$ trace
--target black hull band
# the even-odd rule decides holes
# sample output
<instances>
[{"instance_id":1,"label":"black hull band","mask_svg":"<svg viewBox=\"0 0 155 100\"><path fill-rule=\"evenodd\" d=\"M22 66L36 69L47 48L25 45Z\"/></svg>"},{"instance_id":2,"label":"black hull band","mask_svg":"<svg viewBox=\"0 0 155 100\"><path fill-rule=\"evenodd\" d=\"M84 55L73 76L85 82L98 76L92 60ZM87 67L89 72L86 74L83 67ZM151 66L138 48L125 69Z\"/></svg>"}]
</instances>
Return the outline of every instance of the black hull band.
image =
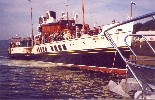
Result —
<instances>
[{"instance_id":1,"label":"black hull band","mask_svg":"<svg viewBox=\"0 0 155 100\"><path fill-rule=\"evenodd\" d=\"M14 54L8 55L11 57L9 58L16 59L33 60L49 62L59 63L70 64L81 65L96 66L112 68L118 68L125 69L126 64L125 63L118 53L114 52L100 52L96 53L82 53L74 54L70 53L54 54L48 53L34 54L36 55L32 54ZM130 52L128 51L124 51L123 54L126 58L129 58L130 54Z\"/></svg>"}]
</instances>

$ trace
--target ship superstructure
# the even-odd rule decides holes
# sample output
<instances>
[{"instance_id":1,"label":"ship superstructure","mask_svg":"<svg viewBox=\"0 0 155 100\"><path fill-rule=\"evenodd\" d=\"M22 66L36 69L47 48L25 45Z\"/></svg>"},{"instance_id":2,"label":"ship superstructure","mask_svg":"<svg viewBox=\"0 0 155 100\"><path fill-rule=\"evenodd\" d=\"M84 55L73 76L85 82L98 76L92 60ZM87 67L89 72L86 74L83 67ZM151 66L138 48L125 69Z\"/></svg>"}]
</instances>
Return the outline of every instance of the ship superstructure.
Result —
<instances>
[{"instance_id":1,"label":"ship superstructure","mask_svg":"<svg viewBox=\"0 0 155 100\"><path fill-rule=\"evenodd\" d=\"M22 59L31 59L48 61L60 63L70 64L83 65L96 66L112 68L121 68L121 69L125 68L125 64L120 57L117 52L109 42L108 38L105 36L104 31L109 28L115 25L119 24L120 23L113 22L112 24L106 25L105 25L101 28L95 28L91 30L87 24L84 25L80 24L76 24L74 19L68 20L70 19L65 19L63 18L58 21L56 21L56 12L52 11L47 11L44 18L43 16L39 18L38 34L35 35L33 41L31 38L19 39L16 40L11 42L9 51L9 55L11 58ZM130 54L130 53L123 39L124 38L129 34L132 34L133 26L133 22L126 24L115 28L110 30L109 32L118 46L126 56L128 59ZM128 43L131 44L131 39L132 38L128 39Z\"/></svg>"},{"instance_id":2,"label":"ship superstructure","mask_svg":"<svg viewBox=\"0 0 155 100\"><path fill-rule=\"evenodd\" d=\"M38 32L35 36L33 33L33 23L32 26L32 37L30 38L24 38L16 37L11 39L9 50L9 57L12 58L17 59L40 60L53 62L67 64L71 64L83 66L83 65L90 66L97 66L97 68L103 68L105 71L108 67L108 71L112 72L114 69L122 71L122 70L126 73L125 63L120 56L117 51L109 41L110 41L108 36L106 35L105 31L111 27L115 26L121 23L122 22L115 22L115 20L110 24L102 26L94 27L92 30L89 26L89 24L86 24L84 20L84 0L82 0L82 24L75 23L78 17L77 13L72 19L69 19L68 15L68 11L66 16L64 12L62 12L62 16L63 17L58 20L56 18L56 12L54 11L46 11L45 16L41 16L39 19ZM132 34L133 28L133 22L131 22L126 24L115 27L108 31L108 32L120 49L123 54L124 54L126 58L129 58L130 54L129 47L125 44L124 39L127 35ZM131 44L131 37L130 39L129 37L127 41L130 46ZM31 8L31 22L32 20L32 6Z\"/></svg>"}]
</instances>

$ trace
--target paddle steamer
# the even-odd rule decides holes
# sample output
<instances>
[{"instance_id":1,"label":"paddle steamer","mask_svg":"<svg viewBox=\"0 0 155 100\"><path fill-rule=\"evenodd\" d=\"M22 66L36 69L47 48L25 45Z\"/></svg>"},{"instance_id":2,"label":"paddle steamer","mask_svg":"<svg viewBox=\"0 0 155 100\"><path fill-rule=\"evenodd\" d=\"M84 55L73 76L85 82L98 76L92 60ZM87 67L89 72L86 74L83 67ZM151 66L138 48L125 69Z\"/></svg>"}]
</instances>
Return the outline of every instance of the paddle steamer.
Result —
<instances>
[{"instance_id":1,"label":"paddle steamer","mask_svg":"<svg viewBox=\"0 0 155 100\"><path fill-rule=\"evenodd\" d=\"M37 60L48 61L58 63L68 64L72 64L80 66L90 66L90 67L98 70L102 70L110 72L115 71L115 72L126 73L126 65L125 63L117 52L117 51L109 41L108 37L105 34L105 30L115 25L119 24L120 23L114 21L110 24L98 27L94 27L94 29L90 29L88 24L85 24L84 19L84 17L82 23L83 24L77 24L76 21L77 16L76 14L74 19L69 19L68 16L68 12L66 18L64 18L64 13L62 13L62 18L58 21L56 21L56 12L52 11L47 11L45 17L41 16L39 19L38 33L34 36L32 30L32 37L28 38L15 37L10 40L9 55L10 58L14 59L18 59ZM124 39L127 35L132 34L133 28L133 22L118 26L108 31L108 32L121 51L125 56L127 58L129 58L130 54L130 50L129 52L127 45L124 43ZM130 46L131 44L131 38L127 38L129 39L127 41Z\"/></svg>"}]
</instances>

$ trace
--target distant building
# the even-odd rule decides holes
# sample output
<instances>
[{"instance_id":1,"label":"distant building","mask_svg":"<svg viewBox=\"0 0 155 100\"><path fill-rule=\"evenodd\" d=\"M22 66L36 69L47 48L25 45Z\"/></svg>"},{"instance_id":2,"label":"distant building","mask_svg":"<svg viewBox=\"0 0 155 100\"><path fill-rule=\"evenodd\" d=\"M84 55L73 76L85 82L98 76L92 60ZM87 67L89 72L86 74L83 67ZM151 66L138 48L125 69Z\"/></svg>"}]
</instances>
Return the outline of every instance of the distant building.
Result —
<instances>
[{"instance_id":1,"label":"distant building","mask_svg":"<svg viewBox=\"0 0 155 100\"><path fill-rule=\"evenodd\" d=\"M143 39L141 35L140 37L140 33L142 35L151 35L149 36L145 36L145 38L149 41L155 41L155 31L138 31L136 34L138 35L139 33L139 36L135 36L133 39L134 41L138 41L142 42L145 41L144 37Z\"/></svg>"}]
</instances>

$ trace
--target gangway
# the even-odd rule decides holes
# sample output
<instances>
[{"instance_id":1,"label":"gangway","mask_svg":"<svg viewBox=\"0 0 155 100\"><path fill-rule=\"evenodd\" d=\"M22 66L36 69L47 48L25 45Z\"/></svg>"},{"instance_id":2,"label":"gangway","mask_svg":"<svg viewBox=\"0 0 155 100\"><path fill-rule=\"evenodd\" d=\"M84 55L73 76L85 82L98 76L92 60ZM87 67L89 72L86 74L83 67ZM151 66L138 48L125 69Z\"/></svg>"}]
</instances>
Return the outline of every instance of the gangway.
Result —
<instances>
[{"instance_id":1,"label":"gangway","mask_svg":"<svg viewBox=\"0 0 155 100\"><path fill-rule=\"evenodd\" d=\"M121 52L121 51L111 36L108 32L110 30L119 26L132 22L138 21L146 18L150 17L154 18L152 19L155 20L155 12L154 12L144 15L134 18L131 18L131 19L118 24L104 31L104 34L107 39L110 43L117 51L123 60L126 64L126 66L131 73L134 77L140 86L142 91L142 98L145 93L145 96L148 92L148 87L151 91L155 91L153 87L149 87L152 86L140 80L139 77L138 77L133 69L133 67L136 67L141 69L142 68L153 70L155 71L155 67L150 66L146 65L138 64L136 63L141 60L148 61L155 61L155 59L142 59L138 57L138 56L127 42L127 39L128 37L141 36L147 44L151 50L155 55L155 50L151 45L147 39L146 36L155 36L155 33L154 35L150 34L131 34L126 36L124 40L125 43L129 49L131 53L134 57L136 59L129 59L124 56Z\"/></svg>"}]
</instances>

